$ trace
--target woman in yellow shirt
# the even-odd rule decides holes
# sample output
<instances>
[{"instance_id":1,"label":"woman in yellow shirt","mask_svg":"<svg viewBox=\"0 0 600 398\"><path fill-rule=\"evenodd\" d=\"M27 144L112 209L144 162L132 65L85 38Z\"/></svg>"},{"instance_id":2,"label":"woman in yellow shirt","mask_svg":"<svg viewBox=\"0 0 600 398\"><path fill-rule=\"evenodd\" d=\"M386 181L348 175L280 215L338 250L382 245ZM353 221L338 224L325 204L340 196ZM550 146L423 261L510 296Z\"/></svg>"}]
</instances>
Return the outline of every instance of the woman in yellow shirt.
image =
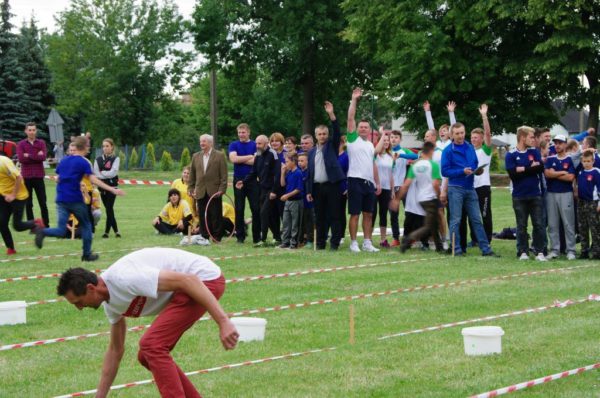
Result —
<instances>
[{"instance_id":1,"label":"woman in yellow shirt","mask_svg":"<svg viewBox=\"0 0 600 398\"><path fill-rule=\"evenodd\" d=\"M40 219L23 221L23 214L26 202L29 195L22 178L21 174L15 166L11 159L5 156L0 156L0 231L5 245L7 248L6 254L11 255L16 254L14 243L9 227L9 221L12 214L13 216L13 226L16 231L32 230L38 225L43 228L44 222Z\"/></svg>"},{"instance_id":2,"label":"woman in yellow shirt","mask_svg":"<svg viewBox=\"0 0 600 398\"><path fill-rule=\"evenodd\" d=\"M195 200L188 195L188 185L190 170L190 166L183 167L181 178L174 180L171 185L171 188L176 189L180 192L181 198L187 202L192 212L193 220L193 224L198 224L198 216L196 211L196 207Z\"/></svg>"},{"instance_id":3,"label":"woman in yellow shirt","mask_svg":"<svg viewBox=\"0 0 600 398\"><path fill-rule=\"evenodd\" d=\"M181 199L181 193L176 189L170 189L168 193L168 199L167 203L163 208L158 216L154 219L152 223L155 229L161 234L187 233L190 222L192 219L192 214L189 206L186 201Z\"/></svg>"}]
</instances>

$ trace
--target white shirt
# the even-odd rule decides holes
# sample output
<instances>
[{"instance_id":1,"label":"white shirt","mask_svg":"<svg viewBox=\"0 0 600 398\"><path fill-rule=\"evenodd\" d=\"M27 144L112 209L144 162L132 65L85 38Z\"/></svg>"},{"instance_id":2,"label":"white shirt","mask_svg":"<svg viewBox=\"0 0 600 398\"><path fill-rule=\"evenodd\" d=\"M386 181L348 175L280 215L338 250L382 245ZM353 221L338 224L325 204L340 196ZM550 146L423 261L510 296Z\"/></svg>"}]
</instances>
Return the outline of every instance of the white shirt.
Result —
<instances>
[{"instance_id":1,"label":"white shirt","mask_svg":"<svg viewBox=\"0 0 600 398\"><path fill-rule=\"evenodd\" d=\"M412 183L411 184L406 195L405 206L405 212L409 212L417 215L424 216L426 215L426 213L420 204L417 198L417 189L416 184Z\"/></svg>"},{"instance_id":2,"label":"white shirt","mask_svg":"<svg viewBox=\"0 0 600 398\"><path fill-rule=\"evenodd\" d=\"M328 178L325 165L323 154L323 146L317 145L315 151L314 168L315 166L314 175L314 183L324 183L328 181Z\"/></svg>"},{"instance_id":3,"label":"white shirt","mask_svg":"<svg viewBox=\"0 0 600 398\"><path fill-rule=\"evenodd\" d=\"M208 258L177 249L165 248L148 248L133 252L119 259L101 275L108 288L110 299L103 303L105 313L110 323L115 324L123 317L137 317L158 314L169 302L173 292L158 292L158 278L161 270L167 270L196 275L201 281L208 281L216 279L221 275L221 269Z\"/></svg>"},{"instance_id":4,"label":"white shirt","mask_svg":"<svg viewBox=\"0 0 600 398\"><path fill-rule=\"evenodd\" d=\"M206 170L210 155L212 151L212 147L208 152L209 153L204 153L203 151L203 171L206 172Z\"/></svg>"},{"instance_id":5,"label":"white shirt","mask_svg":"<svg viewBox=\"0 0 600 398\"><path fill-rule=\"evenodd\" d=\"M348 134L347 150L349 161L348 177L365 179L375 184L373 169L373 164L375 153L374 147L372 143L358 136L354 141L351 142L350 135L358 133L354 132Z\"/></svg>"},{"instance_id":6,"label":"white shirt","mask_svg":"<svg viewBox=\"0 0 600 398\"><path fill-rule=\"evenodd\" d=\"M379 182L380 180L381 189L390 190L391 188L391 180L394 162L393 158L389 154L384 152L384 153L377 156L375 162L378 170ZM394 179L394 185L397 185L395 181Z\"/></svg>"},{"instance_id":7,"label":"white shirt","mask_svg":"<svg viewBox=\"0 0 600 398\"><path fill-rule=\"evenodd\" d=\"M486 164L488 165L483 169L483 173L480 175L474 175L474 189L483 186L491 186L490 175L490 165L492 157L492 149L484 145L475 151L477 156L479 166ZM486 149L490 153L488 154L486 153ZM486 147L484 150L484 146Z\"/></svg>"},{"instance_id":8,"label":"white shirt","mask_svg":"<svg viewBox=\"0 0 600 398\"><path fill-rule=\"evenodd\" d=\"M437 179L441 181L441 177L439 165L432 160L421 159L412 165L406 177L412 179L411 188L414 184L416 191L416 199L419 203L432 200L437 199L437 194L433 186L433 181Z\"/></svg>"}]
</instances>

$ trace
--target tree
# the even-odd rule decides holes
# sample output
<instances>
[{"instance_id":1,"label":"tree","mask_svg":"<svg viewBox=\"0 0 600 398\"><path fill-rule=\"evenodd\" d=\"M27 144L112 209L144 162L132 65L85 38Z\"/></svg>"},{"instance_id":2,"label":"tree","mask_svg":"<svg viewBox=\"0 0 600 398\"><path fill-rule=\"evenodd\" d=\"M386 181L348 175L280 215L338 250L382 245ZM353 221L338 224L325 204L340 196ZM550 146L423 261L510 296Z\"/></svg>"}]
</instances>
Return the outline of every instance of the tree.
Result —
<instances>
[{"instance_id":1,"label":"tree","mask_svg":"<svg viewBox=\"0 0 600 398\"><path fill-rule=\"evenodd\" d=\"M190 165L191 161L190 151L189 151L188 147L184 147L184 150L183 148L180 160L180 169L182 170L186 167Z\"/></svg>"},{"instance_id":2,"label":"tree","mask_svg":"<svg viewBox=\"0 0 600 398\"><path fill-rule=\"evenodd\" d=\"M173 45L183 39L182 18L172 0L168 0L159 6L156 0L113 0L108 2L100 0L72 0L70 8L60 14L57 20L59 31L48 39L49 49L48 53L49 65L54 77L53 86L59 109L68 115L81 117L87 130L102 131L105 136L110 136L125 144L134 144L142 142L153 121L155 103L163 98L166 81L173 83L176 76L171 72L178 69L167 63L166 67L159 64L160 60L177 58L178 54Z\"/></svg>"},{"instance_id":3,"label":"tree","mask_svg":"<svg viewBox=\"0 0 600 398\"><path fill-rule=\"evenodd\" d=\"M148 143L146 147L146 154L144 164L144 168L152 170L154 169L156 162L155 150L153 145L152 143Z\"/></svg>"}]
</instances>

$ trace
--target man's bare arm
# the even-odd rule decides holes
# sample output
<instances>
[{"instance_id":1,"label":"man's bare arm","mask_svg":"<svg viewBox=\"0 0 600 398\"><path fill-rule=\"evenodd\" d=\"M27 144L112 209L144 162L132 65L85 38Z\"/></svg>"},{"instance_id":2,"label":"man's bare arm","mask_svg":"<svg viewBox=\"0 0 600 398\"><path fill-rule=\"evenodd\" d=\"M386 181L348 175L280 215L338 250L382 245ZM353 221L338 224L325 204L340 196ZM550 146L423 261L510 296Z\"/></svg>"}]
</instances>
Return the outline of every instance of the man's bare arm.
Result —
<instances>
[{"instance_id":1,"label":"man's bare arm","mask_svg":"<svg viewBox=\"0 0 600 398\"><path fill-rule=\"evenodd\" d=\"M109 345L104 358L101 377L99 384L98 384L96 397L103 398L109 393L111 386L117 374L120 362L123 356L125 349L124 345L126 333L126 323L125 318L123 318L111 326Z\"/></svg>"},{"instance_id":2,"label":"man's bare arm","mask_svg":"<svg viewBox=\"0 0 600 398\"><path fill-rule=\"evenodd\" d=\"M358 88L355 88L352 93L352 97L348 111L347 120L347 131L352 132L356 130L355 113L356 115L357 104L359 99L362 95L362 89Z\"/></svg>"}]
</instances>

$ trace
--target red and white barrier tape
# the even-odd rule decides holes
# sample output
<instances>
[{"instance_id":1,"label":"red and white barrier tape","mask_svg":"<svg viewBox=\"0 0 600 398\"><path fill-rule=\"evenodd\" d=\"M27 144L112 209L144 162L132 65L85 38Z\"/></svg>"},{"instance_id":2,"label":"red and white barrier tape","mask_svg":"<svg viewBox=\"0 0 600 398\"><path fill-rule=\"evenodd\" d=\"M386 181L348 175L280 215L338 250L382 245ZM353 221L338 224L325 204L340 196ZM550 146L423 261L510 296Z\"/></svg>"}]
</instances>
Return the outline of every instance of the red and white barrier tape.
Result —
<instances>
[{"instance_id":1,"label":"red and white barrier tape","mask_svg":"<svg viewBox=\"0 0 600 398\"><path fill-rule=\"evenodd\" d=\"M477 279L418 286L409 288L402 288L381 292L365 293L329 299L324 299L294 304L281 305L270 307L246 310L226 314L230 317L280 311L299 308L350 301L368 298L372 298L403 293L410 293L423 290L442 288L456 286L461 286L489 281L507 280L513 278L547 274L554 272L559 272L571 270L576 267L570 267L563 269L555 269L525 272L521 273ZM50 344L60 342L84 339L108 334L110 332L102 332L77 336L73 336L21 343L11 344L0 346L0 351L31 347ZM140 325L128 331L139 331L149 327L151 325ZM209 317L204 317L199 320L204 321L210 319Z\"/></svg>"},{"instance_id":2,"label":"red and white barrier tape","mask_svg":"<svg viewBox=\"0 0 600 398\"><path fill-rule=\"evenodd\" d=\"M443 324L414 330L399 333L387 335L378 338L378 340L383 340L391 338L399 337L444 329L469 324L505 318L527 314L540 312L551 309L560 308L565 308L568 306L594 301L600 301L600 295L592 294L585 298L577 300L569 300L562 302L556 301L551 305L521 310L497 315L493 315L484 317Z\"/></svg>"},{"instance_id":3,"label":"red and white barrier tape","mask_svg":"<svg viewBox=\"0 0 600 398\"><path fill-rule=\"evenodd\" d=\"M490 398L510 393L532 387L536 385L543 384L570 376L575 375L591 370L600 368L600 363L593 364L582 367L565 371L551 375L520 383L505 387L495 390L471 396L470 398Z\"/></svg>"},{"instance_id":4,"label":"red and white barrier tape","mask_svg":"<svg viewBox=\"0 0 600 398\"><path fill-rule=\"evenodd\" d=\"M160 186L164 185L168 185L170 186L172 182L171 181L155 180L157 181L149 180L126 179L119 179L119 184L124 185L156 185ZM57 181L57 176L55 175L46 175L45 178L53 181Z\"/></svg>"},{"instance_id":5,"label":"red and white barrier tape","mask_svg":"<svg viewBox=\"0 0 600 398\"><path fill-rule=\"evenodd\" d=\"M418 259L401 260L386 262L361 264L318 269L311 269L303 271L298 271L265 275L250 276L227 279L225 283L237 283L282 278L324 273L359 269L376 267L376 266L396 264L424 261L434 261L439 258L429 259L431 258L422 258ZM65 301L64 297L63 298L53 299L41 300L27 303L27 306L31 306L41 304L47 304ZM97 270L94 272L98 273L103 270ZM59 276L61 274L53 274Z\"/></svg>"},{"instance_id":6,"label":"red and white barrier tape","mask_svg":"<svg viewBox=\"0 0 600 398\"><path fill-rule=\"evenodd\" d=\"M280 360L304 356L312 354L332 351L337 349L334 347L329 347L327 348L317 349L275 356L256 360L252 360L231 364L210 368L187 372L184 374L187 376L210 373L212 372L237 368ZM154 383L154 379L145 380L118 385L111 386L110 391L115 390L139 386ZM81 396L94 394L98 391L96 389L90 390L53 397L56 398L64 398L79 397Z\"/></svg>"}]
</instances>

